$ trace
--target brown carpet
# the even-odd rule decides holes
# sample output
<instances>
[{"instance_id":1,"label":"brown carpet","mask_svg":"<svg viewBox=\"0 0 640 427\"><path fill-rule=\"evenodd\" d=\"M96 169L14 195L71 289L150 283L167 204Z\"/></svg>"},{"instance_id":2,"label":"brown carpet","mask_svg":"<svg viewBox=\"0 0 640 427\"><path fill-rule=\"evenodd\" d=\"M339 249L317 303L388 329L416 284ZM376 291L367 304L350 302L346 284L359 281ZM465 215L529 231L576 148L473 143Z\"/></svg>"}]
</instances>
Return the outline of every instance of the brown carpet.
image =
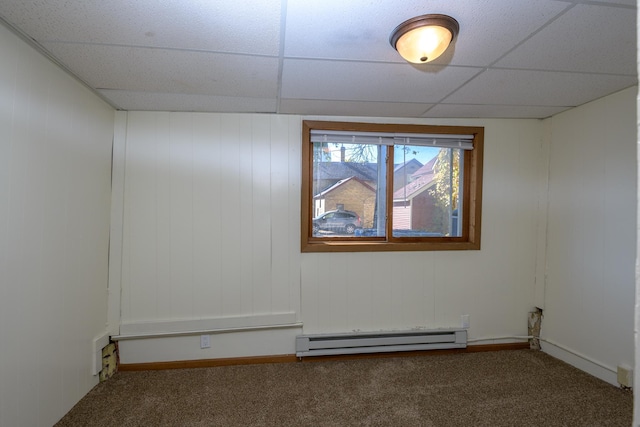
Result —
<instances>
[{"instance_id":1,"label":"brown carpet","mask_svg":"<svg viewBox=\"0 0 640 427\"><path fill-rule=\"evenodd\" d=\"M632 393L610 385L541 352L528 350L505 351L443 355L237 366L159 371L119 372L111 379L98 385L71 410L56 426L63 426L582 426L630 426L632 422Z\"/></svg>"}]
</instances>

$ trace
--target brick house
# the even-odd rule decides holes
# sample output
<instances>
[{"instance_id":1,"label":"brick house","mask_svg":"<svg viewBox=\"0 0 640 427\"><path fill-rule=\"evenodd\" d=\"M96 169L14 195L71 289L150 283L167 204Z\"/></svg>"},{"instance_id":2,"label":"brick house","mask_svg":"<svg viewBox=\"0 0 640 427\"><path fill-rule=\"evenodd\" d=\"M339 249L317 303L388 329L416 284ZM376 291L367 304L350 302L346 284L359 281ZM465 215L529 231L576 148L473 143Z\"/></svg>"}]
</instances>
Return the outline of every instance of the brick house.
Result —
<instances>
[{"instance_id":1,"label":"brick house","mask_svg":"<svg viewBox=\"0 0 640 427\"><path fill-rule=\"evenodd\" d=\"M327 211L338 209L351 210L360 215L363 221L363 228L372 228L376 201L377 175L377 163L339 162L321 162L316 165L317 177L314 181L314 218ZM424 166L414 158L404 163L394 166L394 229L423 229L434 226L427 218L434 217L430 212L434 211L435 199L424 191L434 183L427 182L433 179L434 158Z\"/></svg>"},{"instance_id":2,"label":"brick house","mask_svg":"<svg viewBox=\"0 0 640 427\"><path fill-rule=\"evenodd\" d=\"M356 212L362 219L363 223L363 228L371 228L373 225L373 221L376 197L376 190L372 186L360 179L353 176L337 182L333 185L325 190L314 196L314 217L331 210L338 209L348 210Z\"/></svg>"}]
</instances>

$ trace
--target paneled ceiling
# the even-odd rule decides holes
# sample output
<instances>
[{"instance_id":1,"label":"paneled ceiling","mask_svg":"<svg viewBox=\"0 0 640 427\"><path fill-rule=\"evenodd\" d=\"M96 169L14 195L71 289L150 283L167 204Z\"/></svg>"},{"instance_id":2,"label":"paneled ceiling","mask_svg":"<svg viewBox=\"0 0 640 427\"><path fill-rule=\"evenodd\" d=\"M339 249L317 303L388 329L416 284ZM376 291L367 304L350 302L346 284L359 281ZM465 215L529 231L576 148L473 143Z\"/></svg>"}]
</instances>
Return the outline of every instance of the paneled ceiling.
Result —
<instances>
[{"instance_id":1,"label":"paneled ceiling","mask_svg":"<svg viewBox=\"0 0 640 427\"><path fill-rule=\"evenodd\" d=\"M637 84L636 47L636 0L569 1L565 0L131 0L0 0L0 18L118 109L127 110L272 113L312 115L419 117L543 118ZM407 64L388 43L390 33L400 22L425 13L440 13L452 16L460 23L460 33L448 51L435 61L422 65Z\"/></svg>"}]
</instances>

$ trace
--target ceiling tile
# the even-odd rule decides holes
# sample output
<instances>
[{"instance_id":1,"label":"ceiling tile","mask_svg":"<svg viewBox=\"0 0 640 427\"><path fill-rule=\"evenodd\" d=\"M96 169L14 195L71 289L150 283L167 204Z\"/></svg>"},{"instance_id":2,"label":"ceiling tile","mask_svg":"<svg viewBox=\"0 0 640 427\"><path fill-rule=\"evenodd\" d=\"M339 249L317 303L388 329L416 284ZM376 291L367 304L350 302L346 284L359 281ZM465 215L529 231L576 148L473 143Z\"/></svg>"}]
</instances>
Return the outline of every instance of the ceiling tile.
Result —
<instances>
[{"instance_id":1,"label":"ceiling tile","mask_svg":"<svg viewBox=\"0 0 640 427\"><path fill-rule=\"evenodd\" d=\"M432 104L401 103L385 102L364 102L342 101L285 99L281 99L280 104L279 112L286 114L318 115L337 116L351 116L356 115L363 116L386 117L422 117L422 115Z\"/></svg>"},{"instance_id":2,"label":"ceiling tile","mask_svg":"<svg viewBox=\"0 0 640 427\"><path fill-rule=\"evenodd\" d=\"M615 4L622 5L632 6L636 7L637 5L637 0L600 0L599 3L605 3L613 5L617 5Z\"/></svg>"},{"instance_id":3,"label":"ceiling tile","mask_svg":"<svg viewBox=\"0 0 640 427\"><path fill-rule=\"evenodd\" d=\"M263 113L276 113L276 98L247 98L201 95L197 94L160 93L150 92L141 92L117 90L100 90L99 93L104 97L109 100L120 109L129 110L170 111L228 112Z\"/></svg>"},{"instance_id":4,"label":"ceiling tile","mask_svg":"<svg viewBox=\"0 0 640 427\"><path fill-rule=\"evenodd\" d=\"M461 89L444 100L445 103L462 104L497 105L556 106L569 107L578 105L636 84L636 77L539 71L489 69L476 77Z\"/></svg>"},{"instance_id":5,"label":"ceiling tile","mask_svg":"<svg viewBox=\"0 0 640 427\"><path fill-rule=\"evenodd\" d=\"M438 104L426 112L423 117L436 118L539 118L546 118L570 108L571 107L561 107L545 106L541 107L533 106L475 105L447 104Z\"/></svg>"},{"instance_id":6,"label":"ceiling tile","mask_svg":"<svg viewBox=\"0 0 640 427\"><path fill-rule=\"evenodd\" d=\"M54 41L162 47L228 52L253 53L277 56L279 52L281 0L194 1L172 0L108 0L73 0L57 1L35 0L3 0L0 4L0 14L39 42Z\"/></svg>"},{"instance_id":7,"label":"ceiling tile","mask_svg":"<svg viewBox=\"0 0 640 427\"><path fill-rule=\"evenodd\" d=\"M429 13L447 14L455 18L460 23L460 34L450 50L434 63L444 63L485 66L496 60L567 7L566 3L549 0L532 0L515 2L511 0L466 0L462 2L452 2L448 0L404 0L400 8L396 2L384 1L370 1L364 2L337 0L314 1L302 0L289 0L287 8L287 28L285 34L285 57L339 59L404 62L389 43L390 34L397 25L410 18Z\"/></svg>"},{"instance_id":8,"label":"ceiling tile","mask_svg":"<svg viewBox=\"0 0 640 427\"><path fill-rule=\"evenodd\" d=\"M407 63L398 64L308 60L284 60L283 72L282 98L330 100L376 101L393 102L424 103L437 102L480 71L474 68L442 67L425 65L413 66Z\"/></svg>"},{"instance_id":9,"label":"ceiling tile","mask_svg":"<svg viewBox=\"0 0 640 427\"><path fill-rule=\"evenodd\" d=\"M460 22L460 32L451 50L446 51L442 58L442 62L456 65L487 66L502 56L567 8L567 3L550 0L515 1L510 0L477 0L469 2L447 2L446 10Z\"/></svg>"},{"instance_id":10,"label":"ceiling tile","mask_svg":"<svg viewBox=\"0 0 640 427\"><path fill-rule=\"evenodd\" d=\"M545 30L535 35L494 65L500 67L521 68L533 68L541 70L572 71L595 73L610 73L636 75L636 14L635 9L607 7L599 5L577 5L548 25ZM576 31L581 27L588 27L591 31Z\"/></svg>"},{"instance_id":11,"label":"ceiling tile","mask_svg":"<svg viewBox=\"0 0 640 427\"><path fill-rule=\"evenodd\" d=\"M92 45L78 45L63 43L48 43L44 46L64 63L73 69L79 77L94 87L100 89L124 89L142 92L167 92L232 96L261 98L276 97L277 91L278 59L274 58L173 50Z\"/></svg>"},{"instance_id":12,"label":"ceiling tile","mask_svg":"<svg viewBox=\"0 0 640 427\"><path fill-rule=\"evenodd\" d=\"M0 25L6 23L37 48L41 49L119 108L171 111L273 112L303 114L383 117L544 117L637 84L636 57L636 0L404 0L400 3L386 0L118 0L0 0ZM451 14L460 24L460 34L446 53L431 64L419 65L406 64L389 44L390 33L400 22L427 13Z\"/></svg>"}]
</instances>

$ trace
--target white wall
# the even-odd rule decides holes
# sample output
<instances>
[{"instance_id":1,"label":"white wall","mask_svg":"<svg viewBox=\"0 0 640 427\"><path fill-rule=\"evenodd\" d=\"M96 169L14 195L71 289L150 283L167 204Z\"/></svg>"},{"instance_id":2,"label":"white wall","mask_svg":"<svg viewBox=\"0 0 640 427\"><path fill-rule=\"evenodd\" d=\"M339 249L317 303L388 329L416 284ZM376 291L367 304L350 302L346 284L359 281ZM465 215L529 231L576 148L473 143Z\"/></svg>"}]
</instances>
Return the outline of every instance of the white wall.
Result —
<instances>
[{"instance_id":1,"label":"white wall","mask_svg":"<svg viewBox=\"0 0 640 427\"><path fill-rule=\"evenodd\" d=\"M92 373L93 339L105 331L110 189L110 169L113 126L113 110L85 88L27 45L4 27L0 27L0 202L0 426L51 426L99 381Z\"/></svg>"},{"instance_id":2,"label":"white wall","mask_svg":"<svg viewBox=\"0 0 640 427\"><path fill-rule=\"evenodd\" d=\"M634 87L557 115L550 119L550 160L547 247L547 275L542 336L551 342L542 345L546 351L617 385L615 371L619 363L634 367L634 320L636 221L636 88Z\"/></svg>"},{"instance_id":3,"label":"white wall","mask_svg":"<svg viewBox=\"0 0 640 427\"><path fill-rule=\"evenodd\" d=\"M267 354L292 353L300 302L299 208L300 192L300 119L294 116L145 113L133 112L126 115L126 140L116 142L125 145L122 159L124 180L123 203L121 333L128 336L147 331L163 332L193 328L193 324L175 323L198 319L197 329L216 330L222 328L286 324L291 328L267 330L269 346L260 340L246 339L244 345L233 344L237 338L230 335L216 335L209 350L199 350L199 337L171 338L164 352L156 350L156 341L121 341L121 359L124 363ZM174 344L186 340L186 345Z\"/></svg>"},{"instance_id":4,"label":"white wall","mask_svg":"<svg viewBox=\"0 0 640 427\"><path fill-rule=\"evenodd\" d=\"M126 121L123 162L122 324L120 333L127 338L141 334L186 331L195 324L213 330L230 321L233 327L250 325L257 316L262 316L265 324L290 323L294 328L251 332L252 339L240 340L232 334L214 334L211 349L200 350L198 336L120 341L121 359L124 363L294 353L295 323L302 320L305 333L460 326L460 314L471 315L470 338L475 339L527 334L527 313L535 303L539 225L538 216L540 178L546 178L546 161L540 120L438 120L439 124L485 125L484 202L481 251L378 253L300 254L300 172L301 116L131 112L121 119Z\"/></svg>"}]
</instances>

